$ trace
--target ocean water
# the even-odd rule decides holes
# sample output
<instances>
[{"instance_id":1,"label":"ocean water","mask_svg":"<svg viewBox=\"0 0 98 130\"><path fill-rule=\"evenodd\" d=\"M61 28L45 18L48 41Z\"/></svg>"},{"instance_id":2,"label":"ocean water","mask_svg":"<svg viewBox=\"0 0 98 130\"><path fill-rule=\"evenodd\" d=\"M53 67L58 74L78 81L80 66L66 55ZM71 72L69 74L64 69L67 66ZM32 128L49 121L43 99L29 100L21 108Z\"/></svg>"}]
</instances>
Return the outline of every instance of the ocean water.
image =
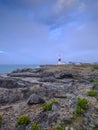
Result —
<instances>
[{"instance_id":1,"label":"ocean water","mask_svg":"<svg viewBox=\"0 0 98 130\"><path fill-rule=\"evenodd\" d=\"M4 74L12 72L14 70L28 68L32 68L32 69L41 67L38 65L0 65L0 74Z\"/></svg>"}]
</instances>

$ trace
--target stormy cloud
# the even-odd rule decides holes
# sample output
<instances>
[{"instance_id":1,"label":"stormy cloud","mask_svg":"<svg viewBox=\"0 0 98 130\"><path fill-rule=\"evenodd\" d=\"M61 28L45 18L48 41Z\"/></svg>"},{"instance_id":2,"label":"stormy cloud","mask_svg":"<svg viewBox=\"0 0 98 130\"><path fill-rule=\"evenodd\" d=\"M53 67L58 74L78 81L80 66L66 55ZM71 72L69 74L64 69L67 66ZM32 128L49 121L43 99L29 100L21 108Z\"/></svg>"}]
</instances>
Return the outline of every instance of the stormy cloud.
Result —
<instances>
[{"instance_id":1,"label":"stormy cloud","mask_svg":"<svg viewBox=\"0 0 98 130\"><path fill-rule=\"evenodd\" d=\"M98 54L98 0L0 0L0 64L7 63L16 63L20 64L24 63L29 64L37 64L56 63L56 60L59 54L60 54L64 62L69 61L97 62L98 60L97 56Z\"/></svg>"}]
</instances>

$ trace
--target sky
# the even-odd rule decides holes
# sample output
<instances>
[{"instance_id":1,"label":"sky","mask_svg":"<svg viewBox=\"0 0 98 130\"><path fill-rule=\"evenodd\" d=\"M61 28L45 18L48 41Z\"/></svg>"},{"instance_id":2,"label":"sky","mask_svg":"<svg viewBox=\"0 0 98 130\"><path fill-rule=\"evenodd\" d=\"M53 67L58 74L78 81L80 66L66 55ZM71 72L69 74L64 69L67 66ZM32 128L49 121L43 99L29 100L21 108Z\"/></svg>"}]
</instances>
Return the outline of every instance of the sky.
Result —
<instances>
[{"instance_id":1,"label":"sky","mask_svg":"<svg viewBox=\"0 0 98 130\"><path fill-rule=\"evenodd\" d=\"M62 58L62 62L66 62L70 61L75 62L98 62L98 0L0 0L0 64L53 64L57 63L57 60L59 56Z\"/></svg>"}]
</instances>

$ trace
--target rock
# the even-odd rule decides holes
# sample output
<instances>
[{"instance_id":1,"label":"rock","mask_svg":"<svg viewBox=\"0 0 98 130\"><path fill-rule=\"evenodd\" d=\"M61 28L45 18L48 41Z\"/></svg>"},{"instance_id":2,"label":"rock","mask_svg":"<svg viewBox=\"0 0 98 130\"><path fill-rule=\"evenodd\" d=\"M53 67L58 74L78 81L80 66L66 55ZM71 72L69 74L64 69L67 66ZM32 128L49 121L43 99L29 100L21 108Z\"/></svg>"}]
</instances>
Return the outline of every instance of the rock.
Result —
<instances>
[{"instance_id":1,"label":"rock","mask_svg":"<svg viewBox=\"0 0 98 130\"><path fill-rule=\"evenodd\" d=\"M93 128L95 125L94 123L89 123L88 125Z\"/></svg>"},{"instance_id":2,"label":"rock","mask_svg":"<svg viewBox=\"0 0 98 130\"><path fill-rule=\"evenodd\" d=\"M32 128L32 124L38 124L41 129L42 130L49 130L50 127L52 129L51 130L55 129L58 125L63 124L61 125L66 124L65 130L75 130L73 129L82 130L92 130L94 126L98 127L98 101L97 97L91 97L87 94L89 90L92 90L92 87L94 83L88 82L91 77L91 74L95 80L94 72L93 74L91 71L91 66L87 67L64 65L65 66L59 65L61 66L57 65L55 66L51 67L44 67L38 70L26 69L18 70L6 76L0 76L0 113L3 117L2 130L31 130ZM76 113L77 105L78 98L86 98L88 102L89 108L88 110L84 111L84 112L81 117L77 118L77 120L71 120L70 118ZM28 104L32 104L45 103L44 96L47 101L51 102L51 100L57 100L58 97L59 99L60 105L56 104L52 105L52 111L50 111L42 112L42 108L43 106L42 104L31 106L26 105L27 103L27 98L28 100ZM22 126L17 126L19 127L15 128L15 123L20 116L23 116L21 115L26 115L30 116L31 123L27 126L26 127ZM96 76L97 78L98 76L98 72L96 72Z\"/></svg>"},{"instance_id":3,"label":"rock","mask_svg":"<svg viewBox=\"0 0 98 130\"><path fill-rule=\"evenodd\" d=\"M20 100L27 99L28 99L29 95L33 94L32 93L32 91L28 88L22 88L12 89L0 88L0 104L6 104L15 103Z\"/></svg>"},{"instance_id":4,"label":"rock","mask_svg":"<svg viewBox=\"0 0 98 130\"><path fill-rule=\"evenodd\" d=\"M95 127L98 128L98 124L96 125L95 123Z\"/></svg>"},{"instance_id":5,"label":"rock","mask_svg":"<svg viewBox=\"0 0 98 130\"><path fill-rule=\"evenodd\" d=\"M50 72L41 72L40 74L40 78L45 78L48 77L46 78L50 77L54 77L54 73Z\"/></svg>"},{"instance_id":6,"label":"rock","mask_svg":"<svg viewBox=\"0 0 98 130\"><path fill-rule=\"evenodd\" d=\"M60 105L58 104L53 104L52 106L52 110L55 111L59 110L60 109Z\"/></svg>"},{"instance_id":7,"label":"rock","mask_svg":"<svg viewBox=\"0 0 98 130\"><path fill-rule=\"evenodd\" d=\"M30 68L26 68L22 69L18 69L11 72L10 74L17 73L27 72L36 73L40 72L42 70L39 68L34 69ZM9 75L9 74L8 73L8 75Z\"/></svg>"},{"instance_id":8,"label":"rock","mask_svg":"<svg viewBox=\"0 0 98 130\"><path fill-rule=\"evenodd\" d=\"M59 116L59 115L60 114L56 113L49 118L48 119L48 124L50 124L54 122L55 120L56 122Z\"/></svg>"},{"instance_id":9,"label":"rock","mask_svg":"<svg viewBox=\"0 0 98 130\"><path fill-rule=\"evenodd\" d=\"M56 93L54 96L56 98L66 98L68 96L59 94Z\"/></svg>"},{"instance_id":10,"label":"rock","mask_svg":"<svg viewBox=\"0 0 98 130\"><path fill-rule=\"evenodd\" d=\"M0 88L0 104L4 104L8 103L11 104L9 103L14 103L19 100L22 99L23 99L23 95L22 95L21 91L18 91L11 89Z\"/></svg>"},{"instance_id":11,"label":"rock","mask_svg":"<svg viewBox=\"0 0 98 130\"><path fill-rule=\"evenodd\" d=\"M17 126L15 130L26 130L26 127L24 126L18 126L18 128Z\"/></svg>"},{"instance_id":12,"label":"rock","mask_svg":"<svg viewBox=\"0 0 98 130\"><path fill-rule=\"evenodd\" d=\"M62 121L66 124L71 124L72 122L72 120L68 118L63 118Z\"/></svg>"},{"instance_id":13,"label":"rock","mask_svg":"<svg viewBox=\"0 0 98 130\"><path fill-rule=\"evenodd\" d=\"M69 127L65 127L65 130L69 130Z\"/></svg>"},{"instance_id":14,"label":"rock","mask_svg":"<svg viewBox=\"0 0 98 130\"><path fill-rule=\"evenodd\" d=\"M33 121L37 123L43 122L47 122L48 116L48 114L43 112L40 112L34 119Z\"/></svg>"},{"instance_id":15,"label":"rock","mask_svg":"<svg viewBox=\"0 0 98 130\"><path fill-rule=\"evenodd\" d=\"M88 100L89 107L91 107L96 106L94 105L98 102L97 101L95 97L87 97L87 102Z\"/></svg>"},{"instance_id":16,"label":"rock","mask_svg":"<svg viewBox=\"0 0 98 130\"><path fill-rule=\"evenodd\" d=\"M42 130L48 130L49 127L47 123L45 122L44 122L39 125L41 129Z\"/></svg>"},{"instance_id":17,"label":"rock","mask_svg":"<svg viewBox=\"0 0 98 130\"><path fill-rule=\"evenodd\" d=\"M8 75L11 77L39 77L41 75L39 73L35 73L27 72L21 72L19 73L12 73Z\"/></svg>"},{"instance_id":18,"label":"rock","mask_svg":"<svg viewBox=\"0 0 98 130\"><path fill-rule=\"evenodd\" d=\"M41 82L55 82L57 80L53 77L44 77L39 80Z\"/></svg>"},{"instance_id":19,"label":"rock","mask_svg":"<svg viewBox=\"0 0 98 130\"><path fill-rule=\"evenodd\" d=\"M70 130L74 130L73 126L72 128L71 126Z\"/></svg>"},{"instance_id":20,"label":"rock","mask_svg":"<svg viewBox=\"0 0 98 130\"><path fill-rule=\"evenodd\" d=\"M70 73L62 73L55 75L55 78L58 79L71 78L73 78L73 75Z\"/></svg>"},{"instance_id":21,"label":"rock","mask_svg":"<svg viewBox=\"0 0 98 130\"><path fill-rule=\"evenodd\" d=\"M95 87L94 85L94 90L98 91L98 85L96 85Z\"/></svg>"},{"instance_id":22,"label":"rock","mask_svg":"<svg viewBox=\"0 0 98 130\"><path fill-rule=\"evenodd\" d=\"M27 105L40 104L45 103L45 100L41 98L41 97L36 94L32 94L29 98L27 102L29 104Z\"/></svg>"},{"instance_id":23,"label":"rock","mask_svg":"<svg viewBox=\"0 0 98 130\"><path fill-rule=\"evenodd\" d=\"M97 129L98 127L98 118L96 121L95 119L95 125Z\"/></svg>"},{"instance_id":24,"label":"rock","mask_svg":"<svg viewBox=\"0 0 98 130\"><path fill-rule=\"evenodd\" d=\"M13 79L8 77L6 78L0 78L0 88L7 88L9 89L14 88L18 88L22 86L20 85L16 82L19 82L15 79ZM23 83L22 85L23 88Z\"/></svg>"},{"instance_id":25,"label":"rock","mask_svg":"<svg viewBox=\"0 0 98 130\"><path fill-rule=\"evenodd\" d=\"M24 81L19 79L17 79L10 77L5 77L7 78L2 77L1 79L0 77L0 88L5 88L9 89L16 88L22 88L26 87L30 85L30 83Z\"/></svg>"},{"instance_id":26,"label":"rock","mask_svg":"<svg viewBox=\"0 0 98 130\"><path fill-rule=\"evenodd\" d=\"M98 112L98 105L96 105L95 108Z\"/></svg>"}]
</instances>

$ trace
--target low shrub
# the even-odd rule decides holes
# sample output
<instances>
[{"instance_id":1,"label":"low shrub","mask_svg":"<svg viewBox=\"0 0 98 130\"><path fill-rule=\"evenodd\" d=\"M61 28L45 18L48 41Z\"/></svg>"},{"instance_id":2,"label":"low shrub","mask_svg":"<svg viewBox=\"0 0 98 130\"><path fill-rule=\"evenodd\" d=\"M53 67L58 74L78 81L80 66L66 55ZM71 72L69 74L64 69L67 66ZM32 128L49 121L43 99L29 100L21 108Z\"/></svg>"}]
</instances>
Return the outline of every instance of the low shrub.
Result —
<instances>
[{"instance_id":1,"label":"low shrub","mask_svg":"<svg viewBox=\"0 0 98 130\"><path fill-rule=\"evenodd\" d=\"M43 111L50 111L52 109L52 105L55 104L59 104L59 102L55 100L52 101L52 102L43 106Z\"/></svg>"},{"instance_id":2,"label":"low shrub","mask_svg":"<svg viewBox=\"0 0 98 130\"><path fill-rule=\"evenodd\" d=\"M1 114L0 117L0 129L2 125L2 119L3 119Z\"/></svg>"},{"instance_id":3,"label":"low shrub","mask_svg":"<svg viewBox=\"0 0 98 130\"><path fill-rule=\"evenodd\" d=\"M21 116L16 123L16 127L20 125L27 126L29 123L30 125L30 118L27 116Z\"/></svg>"},{"instance_id":4,"label":"low shrub","mask_svg":"<svg viewBox=\"0 0 98 130\"><path fill-rule=\"evenodd\" d=\"M98 70L98 65L93 68L96 70Z\"/></svg>"},{"instance_id":5,"label":"low shrub","mask_svg":"<svg viewBox=\"0 0 98 130\"><path fill-rule=\"evenodd\" d=\"M98 130L98 127L95 126L93 129L94 130Z\"/></svg>"},{"instance_id":6,"label":"low shrub","mask_svg":"<svg viewBox=\"0 0 98 130\"><path fill-rule=\"evenodd\" d=\"M98 87L98 83L96 83L93 85L93 89L96 89L94 88Z\"/></svg>"},{"instance_id":7,"label":"low shrub","mask_svg":"<svg viewBox=\"0 0 98 130\"><path fill-rule=\"evenodd\" d=\"M78 99L78 101L77 106L78 104L77 108L78 107L75 113L71 118L71 119L76 120L80 115L81 117L81 115L84 111L85 110L89 109L88 108L88 103L86 99L84 98L80 99Z\"/></svg>"},{"instance_id":8,"label":"low shrub","mask_svg":"<svg viewBox=\"0 0 98 130\"><path fill-rule=\"evenodd\" d=\"M72 120L76 120L79 116L78 114L74 114L71 118Z\"/></svg>"},{"instance_id":9,"label":"low shrub","mask_svg":"<svg viewBox=\"0 0 98 130\"><path fill-rule=\"evenodd\" d=\"M78 107L79 107L84 110L88 109L88 103L86 99L84 98L82 99L78 99Z\"/></svg>"},{"instance_id":10,"label":"low shrub","mask_svg":"<svg viewBox=\"0 0 98 130\"><path fill-rule=\"evenodd\" d=\"M60 124L61 129L62 128L65 128L66 126L66 122L62 121Z\"/></svg>"},{"instance_id":11,"label":"low shrub","mask_svg":"<svg viewBox=\"0 0 98 130\"><path fill-rule=\"evenodd\" d=\"M79 117L83 112L83 109L79 107L78 108L76 111L76 113Z\"/></svg>"},{"instance_id":12,"label":"low shrub","mask_svg":"<svg viewBox=\"0 0 98 130\"><path fill-rule=\"evenodd\" d=\"M52 104L47 104L43 106L43 111L50 111L52 108Z\"/></svg>"},{"instance_id":13,"label":"low shrub","mask_svg":"<svg viewBox=\"0 0 98 130\"><path fill-rule=\"evenodd\" d=\"M33 124L32 129L33 130L40 130L40 128L37 124Z\"/></svg>"},{"instance_id":14,"label":"low shrub","mask_svg":"<svg viewBox=\"0 0 98 130\"><path fill-rule=\"evenodd\" d=\"M52 105L55 104L60 104L57 100L53 100L51 103Z\"/></svg>"},{"instance_id":15,"label":"low shrub","mask_svg":"<svg viewBox=\"0 0 98 130\"><path fill-rule=\"evenodd\" d=\"M96 67L95 65L92 69L91 68L92 72L98 70L98 65Z\"/></svg>"},{"instance_id":16,"label":"low shrub","mask_svg":"<svg viewBox=\"0 0 98 130\"><path fill-rule=\"evenodd\" d=\"M98 79L96 79L95 82L98 83Z\"/></svg>"},{"instance_id":17,"label":"low shrub","mask_svg":"<svg viewBox=\"0 0 98 130\"><path fill-rule=\"evenodd\" d=\"M48 130L52 130L52 128L48 128Z\"/></svg>"},{"instance_id":18,"label":"low shrub","mask_svg":"<svg viewBox=\"0 0 98 130\"><path fill-rule=\"evenodd\" d=\"M56 130L65 130L61 127L57 127Z\"/></svg>"},{"instance_id":19,"label":"low shrub","mask_svg":"<svg viewBox=\"0 0 98 130\"><path fill-rule=\"evenodd\" d=\"M88 95L92 97L96 97L98 94L98 92L96 91L95 91L92 90L88 92Z\"/></svg>"},{"instance_id":20,"label":"low shrub","mask_svg":"<svg viewBox=\"0 0 98 130\"><path fill-rule=\"evenodd\" d=\"M89 78L89 82L95 82L95 79L91 78L90 80Z\"/></svg>"}]
</instances>

